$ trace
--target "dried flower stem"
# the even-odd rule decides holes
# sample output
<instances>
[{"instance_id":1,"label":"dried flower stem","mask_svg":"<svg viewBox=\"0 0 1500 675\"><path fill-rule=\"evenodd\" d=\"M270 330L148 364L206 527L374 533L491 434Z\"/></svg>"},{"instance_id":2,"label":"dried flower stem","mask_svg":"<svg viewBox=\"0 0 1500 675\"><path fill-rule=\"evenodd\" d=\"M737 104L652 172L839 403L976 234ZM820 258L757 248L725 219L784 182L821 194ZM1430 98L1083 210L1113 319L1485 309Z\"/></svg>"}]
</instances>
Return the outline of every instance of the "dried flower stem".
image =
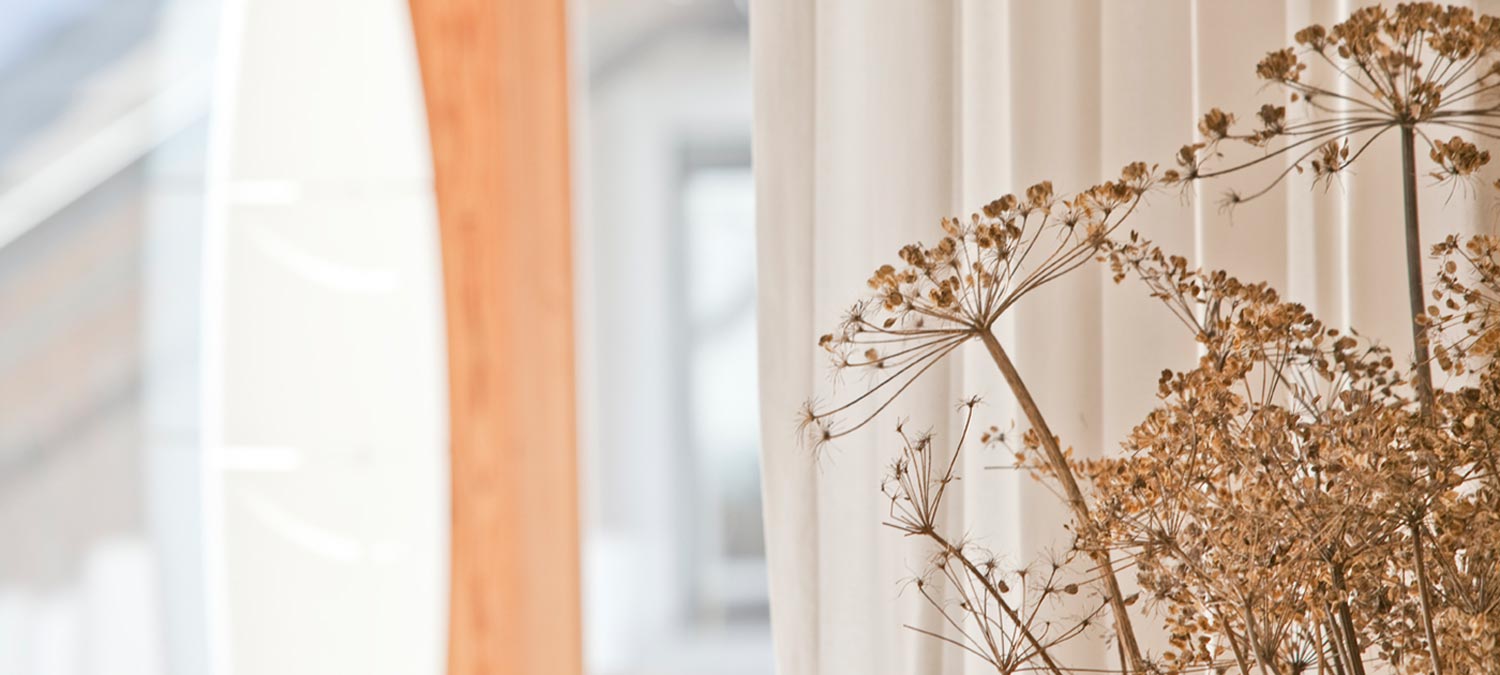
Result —
<instances>
[{"instance_id":1,"label":"dried flower stem","mask_svg":"<svg viewBox=\"0 0 1500 675\"><path fill-rule=\"evenodd\" d=\"M1017 627L1020 634L1036 653L1048 670L1055 675L1063 675L1063 671L1050 655L1046 647L1028 627L1028 623L1004 597L1001 591L990 581L988 576L977 567L963 551L940 534L934 529L929 528L923 533L954 559L958 560L974 579L978 580L984 589L995 601L1005 614Z\"/></svg>"},{"instance_id":2,"label":"dried flower stem","mask_svg":"<svg viewBox=\"0 0 1500 675\"><path fill-rule=\"evenodd\" d=\"M1361 654L1362 650L1359 641L1347 598L1348 590L1343 564L1331 561L1330 566L1332 587L1342 595L1336 603L1337 620L1339 627L1343 634L1344 647L1350 652L1347 657L1351 675L1365 675Z\"/></svg>"},{"instance_id":3,"label":"dried flower stem","mask_svg":"<svg viewBox=\"0 0 1500 675\"><path fill-rule=\"evenodd\" d=\"M1256 622L1250 601L1247 599L1244 604L1243 611L1246 630L1246 636L1254 648L1257 655L1256 663L1262 675L1281 675L1267 656L1274 653L1273 650L1269 649L1260 638L1256 629Z\"/></svg>"},{"instance_id":4,"label":"dried flower stem","mask_svg":"<svg viewBox=\"0 0 1500 675\"><path fill-rule=\"evenodd\" d=\"M1415 381L1419 401L1425 414L1430 413L1434 397L1434 390L1428 341L1423 323L1426 306L1423 289L1422 255L1418 214L1417 182L1415 159L1415 131L1411 125L1403 125L1401 131L1404 211L1405 229L1405 249L1408 278L1408 296L1416 372Z\"/></svg>"},{"instance_id":5,"label":"dried flower stem","mask_svg":"<svg viewBox=\"0 0 1500 675\"><path fill-rule=\"evenodd\" d=\"M1249 663L1239 640L1232 637L1228 640L1237 665L1241 673L1246 674L1250 673L1250 668Z\"/></svg>"},{"instance_id":6,"label":"dried flower stem","mask_svg":"<svg viewBox=\"0 0 1500 675\"><path fill-rule=\"evenodd\" d=\"M980 337L1040 440L1058 482L1063 488L1068 504L1080 526L1085 526L1092 521L1089 507L1077 482L1067 458L1060 448L1055 436L1013 363L991 330L985 329ZM1100 576L1116 623L1116 637L1124 649L1130 672L1138 673L1145 672L1144 664L1120 586L1108 550L1090 548L1087 553L1100 570Z\"/></svg>"},{"instance_id":7,"label":"dried flower stem","mask_svg":"<svg viewBox=\"0 0 1500 675\"><path fill-rule=\"evenodd\" d=\"M1415 383L1422 415L1429 418L1433 413L1434 390L1425 314L1426 303L1423 283L1415 158L1415 129L1408 124L1401 127L1405 243L1410 321L1414 349ZM1418 586L1422 622L1434 675L1445 675L1435 631L1431 582L1426 572L1422 542L1423 521L1414 517L1409 525L1415 574Z\"/></svg>"},{"instance_id":8,"label":"dried flower stem","mask_svg":"<svg viewBox=\"0 0 1500 675\"><path fill-rule=\"evenodd\" d=\"M1414 568L1418 583L1420 605L1423 621L1423 629L1429 646L1428 650L1432 660L1432 665L1435 675L1443 675L1443 666L1440 652L1436 647L1438 643L1433 622L1433 602L1430 582L1426 569L1422 539L1424 525L1420 519L1413 518L1410 527L1412 550L1414 561Z\"/></svg>"}]
</instances>

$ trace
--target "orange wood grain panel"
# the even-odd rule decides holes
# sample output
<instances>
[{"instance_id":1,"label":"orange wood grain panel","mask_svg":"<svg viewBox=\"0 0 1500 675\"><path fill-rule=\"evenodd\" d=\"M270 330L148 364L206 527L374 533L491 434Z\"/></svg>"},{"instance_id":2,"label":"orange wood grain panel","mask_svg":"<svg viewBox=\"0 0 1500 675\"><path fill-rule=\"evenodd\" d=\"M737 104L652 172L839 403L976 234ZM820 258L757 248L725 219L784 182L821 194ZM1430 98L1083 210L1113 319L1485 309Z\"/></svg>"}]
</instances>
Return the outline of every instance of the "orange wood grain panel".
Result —
<instances>
[{"instance_id":1,"label":"orange wood grain panel","mask_svg":"<svg viewBox=\"0 0 1500 675\"><path fill-rule=\"evenodd\" d=\"M575 425L565 0L410 0L429 122L441 236L447 317L450 387L452 502L449 674L453 675L577 675L582 672Z\"/></svg>"}]
</instances>

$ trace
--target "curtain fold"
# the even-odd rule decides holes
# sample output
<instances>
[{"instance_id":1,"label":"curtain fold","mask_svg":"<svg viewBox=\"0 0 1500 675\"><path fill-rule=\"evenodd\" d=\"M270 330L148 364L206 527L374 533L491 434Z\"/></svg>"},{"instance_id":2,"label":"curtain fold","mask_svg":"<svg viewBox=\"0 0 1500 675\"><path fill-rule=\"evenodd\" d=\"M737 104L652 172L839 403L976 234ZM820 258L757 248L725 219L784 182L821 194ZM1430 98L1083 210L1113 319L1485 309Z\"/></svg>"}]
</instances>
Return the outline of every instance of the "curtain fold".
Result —
<instances>
[{"instance_id":1,"label":"curtain fold","mask_svg":"<svg viewBox=\"0 0 1500 675\"><path fill-rule=\"evenodd\" d=\"M905 243L938 239L940 217L970 214L991 199L1048 178L1065 194L1113 177L1130 160L1168 164L1179 146L1197 140L1196 119L1215 106L1238 114L1246 125L1262 103L1286 101L1254 76L1256 62L1308 23L1334 23L1352 10L1350 2L1219 3L1188 0L1011 2L980 0L923 3L758 0L750 6L754 76L763 473L774 639L780 673L983 673L981 662L902 626L941 631L941 618L904 582L920 572L930 551L881 525L889 507L879 490L883 470L899 448L893 429L898 418L951 439L958 421L953 404L971 394L986 398L978 422L1025 428L983 351L959 351L904 394L881 421L817 454L798 443L795 414L803 400L857 392L861 382L834 383L815 343L866 290L863 281ZM1408 351L1395 138L1382 138L1350 175L1326 190L1296 177L1270 195L1225 213L1217 202L1225 188L1264 186L1285 162L1203 186L1190 195L1158 194L1126 224L1199 265L1226 269L1245 280L1265 280L1333 325L1352 325L1401 352ZM996 328L1056 431L1080 456L1111 451L1152 406L1161 369L1190 367L1197 359L1193 338L1136 284L1114 285L1104 267L1090 265L1028 297ZM1011 459L973 446L964 450L961 497L948 503L947 527L986 545L1014 566L1062 545L1063 508L1048 489L1016 471L991 469ZM1489 207L1432 185L1422 195L1425 240L1477 228ZM1084 666L1114 666L1113 651L1097 641L1076 644L1069 661ZM1152 620L1136 625L1150 642ZM1500 10L1487 0L1477 10Z\"/></svg>"}]
</instances>

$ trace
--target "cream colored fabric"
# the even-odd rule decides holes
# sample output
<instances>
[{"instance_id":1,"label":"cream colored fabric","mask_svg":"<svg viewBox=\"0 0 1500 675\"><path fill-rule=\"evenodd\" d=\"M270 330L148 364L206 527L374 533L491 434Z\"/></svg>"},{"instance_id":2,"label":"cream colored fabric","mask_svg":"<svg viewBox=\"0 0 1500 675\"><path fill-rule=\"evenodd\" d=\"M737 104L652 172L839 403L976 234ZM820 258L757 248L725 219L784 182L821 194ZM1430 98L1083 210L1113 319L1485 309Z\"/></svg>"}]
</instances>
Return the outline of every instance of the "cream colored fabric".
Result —
<instances>
[{"instance_id":1,"label":"cream colored fabric","mask_svg":"<svg viewBox=\"0 0 1500 675\"><path fill-rule=\"evenodd\" d=\"M1283 96L1254 78L1254 65L1265 52L1288 44L1296 28L1348 15L1348 2L1088 1L757 0L751 4L754 78L764 485L774 636L781 675L982 672L982 663L902 628L905 623L937 630L939 620L902 581L921 570L925 549L880 525L888 507L878 491L881 474L895 451L894 422L908 415L913 426L953 431L953 402L972 393L988 397L981 421L1005 426L1016 414L984 354L969 352L933 372L868 433L845 440L819 459L797 444L794 412L807 397L834 395L816 341L865 290L864 279L906 242L937 239L939 217L971 213L988 200L1046 178L1068 192L1114 176L1132 159L1168 163L1178 147L1195 139L1196 118L1216 105L1249 119L1260 104ZM1206 187L1190 204L1162 194L1128 224L1201 264L1271 283L1336 325L1351 324L1402 351L1407 348L1396 137L1383 138L1343 183L1315 191L1305 178L1226 215L1215 203L1228 186L1258 187L1285 163ZM1113 286L1104 269L1090 266L1026 299L1003 327L1003 337L1056 431L1081 454L1109 451L1151 406L1160 369L1188 367L1197 358L1191 338L1136 285ZM983 469L1009 461L997 452L967 449L961 502L950 503L951 530L985 543L1016 564L1057 543L1059 508L1047 489L1012 471ZM1449 195L1447 186L1424 189L1422 211L1427 242L1480 221L1491 206ZM1074 664L1112 665L1109 649L1079 644Z\"/></svg>"}]
</instances>

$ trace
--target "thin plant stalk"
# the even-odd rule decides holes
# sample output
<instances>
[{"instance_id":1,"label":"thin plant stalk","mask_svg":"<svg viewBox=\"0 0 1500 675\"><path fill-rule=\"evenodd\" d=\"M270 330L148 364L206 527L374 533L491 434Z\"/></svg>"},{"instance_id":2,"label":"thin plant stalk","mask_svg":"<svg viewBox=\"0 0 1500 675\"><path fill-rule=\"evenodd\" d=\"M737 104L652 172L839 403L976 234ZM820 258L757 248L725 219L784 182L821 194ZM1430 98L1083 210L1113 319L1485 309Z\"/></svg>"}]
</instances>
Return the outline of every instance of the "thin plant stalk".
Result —
<instances>
[{"instance_id":1,"label":"thin plant stalk","mask_svg":"<svg viewBox=\"0 0 1500 675\"><path fill-rule=\"evenodd\" d=\"M1067 459L1039 408L1013 363L992 331L988 328L980 332L980 337L1040 440L1049 464L1063 490L1069 506L1082 526L1090 522L1090 510ZM1087 553L1100 570L1100 574L1116 625L1116 637L1124 649L1132 673L1145 673L1145 667L1120 586L1108 550L1088 548Z\"/></svg>"},{"instance_id":2,"label":"thin plant stalk","mask_svg":"<svg viewBox=\"0 0 1500 675\"><path fill-rule=\"evenodd\" d=\"M1348 651L1349 667L1352 675L1366 675L1361 656L1362 649L1359 643L1358 636L1347 599L1342 597L1336 603L1337 618L1339 627L1343 633L1343 640ZM1348 592L1342 565L1338 563L1332 563L1330 567L1333 588L1342 594Z\"/></svg>"},{"instance_id":3,"label":"thin plant stalk","mask_svg":"<svg viewBox=\"0 0 1500 675\"><path fill-rule=\"evenodd\" d=\"M1047 670L1055 675L1062 675L1061 667L1053 660L1047 648L1035 634L1026 627L1026 623L1020 615L1005 599L1003 593L990 582L988 577L956 546L934 530L928 529L925 535L963 565L970 575L978 581L989 595L994 598L1001 609L1016 625L1020 634L1035 651L1038 658L1042 660Z\"/></svg>"},{"instance_id":4,"label":"thin plant stalk","mask_svg":"<svg viewBox=\"0 0 1500 675\"><path fill-rule=\"evenodd\" d=\"M1408 275L1408 297L1416 371L1415 384L1418 396L1424 415L1430 413L1434 398L1434 391L1428 340L1423 323L1426 307L1423 289L1422 255L1418 214L1417 179L1415 160L1415 131L1411 125L1402 125L1401 133L1406 264Z\"/></svg>"},{"instance_id":5,"label":"thin plant stalk","mask_svg":"<svg viewBox=\"0 0 1500 675\"><path fill-rule=\"evenodd\" d=\"M1405 246L1410 316L1416 374L1415 381L1421 413L1426 418L1433 414L1434 391L1427 331L1424 320L1426 303L1423 282L1415 158L1415 129L1408 124L1401 127ZM1444 675L1432 613L1433 600L1430 580L1426 574L1422 541L1423 524L1421 517L1414 517L1409 525L1423 626L1434 675Z\"/></svg>"},{"instance_id":6,"label":"thin plant stalk","mask_svg":"<svg viewBox=\"0 0 1500 675\"><path fill-rule=\"evenodd\" d=\"M1432 661L1432 669L1436 675L1443 675L1444 670L1439 650L1436 647L1437 643L1432 616L1433 600L1431 596L1430 584L1426 570L1422 540L1423 526L1420 520L1414 518L1410 530L1414 561L1414 568L1419 588L1419 598L1423 621L1423 628L1429 646L1428 650Z\"/></svg>"}]
</instances>

